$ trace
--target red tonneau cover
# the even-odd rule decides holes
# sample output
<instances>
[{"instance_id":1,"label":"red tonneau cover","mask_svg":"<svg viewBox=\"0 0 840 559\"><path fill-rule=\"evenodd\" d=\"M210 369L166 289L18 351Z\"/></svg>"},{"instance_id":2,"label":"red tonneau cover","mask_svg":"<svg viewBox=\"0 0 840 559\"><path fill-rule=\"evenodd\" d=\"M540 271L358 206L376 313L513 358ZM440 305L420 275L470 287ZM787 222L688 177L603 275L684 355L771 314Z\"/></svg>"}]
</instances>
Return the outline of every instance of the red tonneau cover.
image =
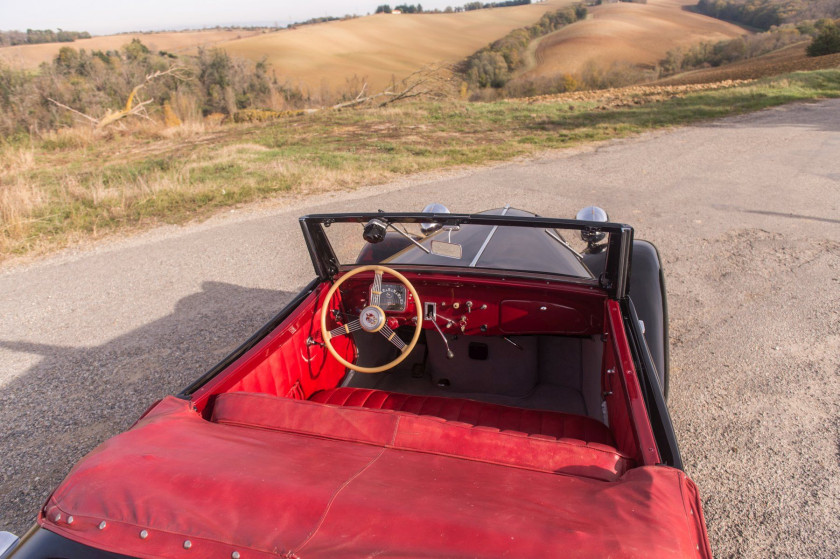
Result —
<instances>
[{"instance_id":1,"label":"red tonneau cover","mask_svg":"<svg viewBox=\"0 0 840 559\"><path fill-rule=\"evenodd\" d=\"M131 430L108 441L79 463L49 500L39 520L45 528L89 545L139 558L230 557L237 551L242 559L277 557L579 557L709 557L696 489L681 471L666 467L643 467L630 470L613 482L399 448L358 437L356 441L294 432L294 425L281 430L207 422L184 401L168 397Z\"/></svg>"}]
</instances>

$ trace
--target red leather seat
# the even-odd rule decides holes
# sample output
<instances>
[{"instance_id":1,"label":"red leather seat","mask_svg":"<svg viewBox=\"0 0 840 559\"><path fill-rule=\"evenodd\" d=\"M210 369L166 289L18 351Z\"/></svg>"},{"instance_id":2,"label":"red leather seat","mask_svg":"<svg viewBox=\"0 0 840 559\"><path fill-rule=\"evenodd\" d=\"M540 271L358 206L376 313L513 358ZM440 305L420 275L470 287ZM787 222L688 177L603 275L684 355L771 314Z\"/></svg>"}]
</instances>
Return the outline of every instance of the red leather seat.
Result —
<instances>
[{"instance_id":1,"label":"red leather seat","mask_svg":"<svg viewBox=\"0 0 840 559\"><path fill-rule=\"evenodd\" d=\"M549 436L559 439L568 438L581 440L590 443L598 443L615 447L615 441L608 427L602 423L589 417L552 411L524 409L458 398L410 395L362 388L340 387L314 393L308 400L315 402L343 406L390 410L437 417L450 421L455 421L477 426L489 427L535 435Z\"/></svg>"}]
</instances>

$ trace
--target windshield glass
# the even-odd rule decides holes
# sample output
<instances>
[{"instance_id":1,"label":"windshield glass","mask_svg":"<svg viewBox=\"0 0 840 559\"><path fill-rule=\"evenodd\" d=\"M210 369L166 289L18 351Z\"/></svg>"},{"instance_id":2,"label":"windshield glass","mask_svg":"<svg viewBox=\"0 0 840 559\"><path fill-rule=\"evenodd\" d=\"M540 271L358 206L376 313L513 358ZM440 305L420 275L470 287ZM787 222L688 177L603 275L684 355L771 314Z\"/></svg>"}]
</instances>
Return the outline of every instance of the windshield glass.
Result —
<instances>
[{"instance_id":1,"label":"windshield glass","mask_svg":"<svg viewBox=\"0 0 840 559\"><path fill-rule=\"evenodd\" d=\"M582 260L579 253L587 247L581 239L579 231L540 227L466 224L458 226L447 226L440 223L417 223L403 222L389 217L377 223L335 222L323 229L341 266L374 264L486 269L540 273L590 279L594 277ZM485 212L498 215L504 210L507 216L534 216L528 213L510 209Z\"/></svg>"}]
</instances>

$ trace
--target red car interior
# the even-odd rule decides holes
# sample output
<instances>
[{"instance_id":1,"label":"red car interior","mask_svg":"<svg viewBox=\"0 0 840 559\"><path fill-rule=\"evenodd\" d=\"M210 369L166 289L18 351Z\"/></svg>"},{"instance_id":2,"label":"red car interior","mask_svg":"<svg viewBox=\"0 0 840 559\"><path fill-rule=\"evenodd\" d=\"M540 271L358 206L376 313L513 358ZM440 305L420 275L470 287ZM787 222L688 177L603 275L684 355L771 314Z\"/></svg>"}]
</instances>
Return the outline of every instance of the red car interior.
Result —
<instances>
[{"instance_id":1,"label":"red car interior","mask_svg":"<svg viewBox=\"0 0 840 559\"><path fill-rule=\"evenodd\" d=\"M414 276L412 280L424 302L437 302L441 307L467 317L465 332L490 336L512 330L511 322L530 334L541 333L583 335L597 333L603 335L604 345L602 379L604 398L611 422L609 427L589 417L542 410L519 410L519 418L544 421L554 419L556 425L566 425L565 431L544 433L537 429L533 432L517 427L512 430L609 445L639 464L656 464L658 460L651 432L639 432L648 423L634 424L630 410L645 413L631 361L618 359L618 335L623 335L623 327L614 328L613 321L620 320L620 313L610 312L608 299L599 290L582 286L555 284L549 290L544 282L522 281L499 287L497 281L474 279L446 284L441 278ZM317 313L328 284L322 284L301 306L301 311L288 319L263 341L230 366L227 371L206 385L193 396L193 403L200 410L212 411L212 403L217 395L228 392L247 392L344 405L356 405L359 392L345 401L339 401L353 389L337 387L346 373L342 367L328 356L324 348L311 342L321 340ZM501 411L511 408L455 398L407 398L383 392L360 406L405 411L401 408L424 403L422 414L463 422L453 415L455 409L464 409L490 417L501 418ZM363 300L371 278L362 278L349 286L335 306L353 307ZM530 322L521 304L526 300L549 307L545 314L566 317L570 320L548 320L538 312ZM341 344L348 360L352 360L355 349L350 336L334 338L334 343ZM509 429L508 424L496 419L486 424L468 420L472 425ZM407 321L414 311L410 308L394 315ZM466 300L473 301L474 311L466 312ZM638 442L643 440L650 444L643 450Z\"/></svg>"},{"instance_id":2,"label":"red car interior","mask_svg":"<svg viewBox=\"0 0 840 559\"><path fill-rule=\"evenodd\" d=\"M317 289L301 304L300 309L285 321L273 332L238 360L224 373L206 385L194 395L193 401L198 409L203 410L211 396L225 392L252 392L301 399L305 399L320 390L337 386L345 374L344 368L327 354L322 346L306 344L308 339L321 340L318 316L323 297L329 287L327 283ZM332 342L349 361L353 359L355 350L351 337L341 337ZM333 303L336 308L341 302L337 296Z\"/></svg>"}]
</instances>

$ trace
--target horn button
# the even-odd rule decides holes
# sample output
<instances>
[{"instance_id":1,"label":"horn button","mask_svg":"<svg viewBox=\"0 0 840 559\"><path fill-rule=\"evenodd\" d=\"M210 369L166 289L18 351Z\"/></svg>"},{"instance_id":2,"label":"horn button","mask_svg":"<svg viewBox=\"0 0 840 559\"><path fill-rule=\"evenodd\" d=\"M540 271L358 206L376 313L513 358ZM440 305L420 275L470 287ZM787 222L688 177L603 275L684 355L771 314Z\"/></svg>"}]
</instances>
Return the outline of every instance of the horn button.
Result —
<instances>
[{"instance_id":1,"label":"horn button","mask_svg":"<svg viewBox=\"0 0 840 559\"><path fill-rule=\"evenodd\" d=\"M372 305L365 308L362 311L359 318L362 329L370 333L378 332L385 324L386 317L384 312L380 307Z\"/></svg>"}]
</instances>

